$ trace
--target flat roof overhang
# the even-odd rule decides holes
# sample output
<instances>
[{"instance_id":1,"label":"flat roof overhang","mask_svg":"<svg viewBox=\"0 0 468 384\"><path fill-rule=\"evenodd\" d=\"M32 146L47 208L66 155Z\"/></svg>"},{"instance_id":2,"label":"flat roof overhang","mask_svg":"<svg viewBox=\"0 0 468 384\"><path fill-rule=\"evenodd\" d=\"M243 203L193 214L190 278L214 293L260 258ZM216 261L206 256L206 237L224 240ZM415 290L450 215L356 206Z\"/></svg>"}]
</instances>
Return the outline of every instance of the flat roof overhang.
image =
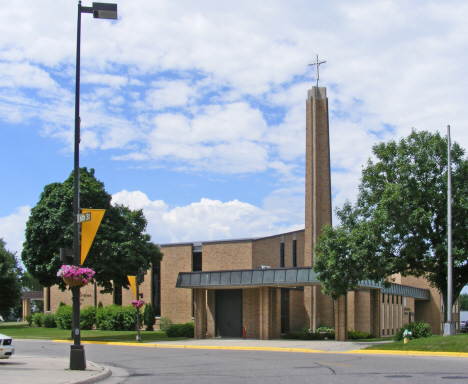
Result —
<instances>
[{"instance_id":1,"label":"flat roof overhang","mask_svg":"<svg viewBox=\"0 0 468 384\"><path fill-rule=\"evenodd\" d=\"M308 267L296 268L272 268L216 271L180 272L177 279L176 288L185 288L194 289L198 288L209 289L235 289L244 288L273 287L288 288L306 286L320 285L321 284L312 268ZM379 289L385 294L390 294L411 297L421 300L430 300L430 290L418 288L392 283L389 288L383 288L382 285L371 280L365 280L358 283L358 289Z\"/></svg>"}]
</instances>

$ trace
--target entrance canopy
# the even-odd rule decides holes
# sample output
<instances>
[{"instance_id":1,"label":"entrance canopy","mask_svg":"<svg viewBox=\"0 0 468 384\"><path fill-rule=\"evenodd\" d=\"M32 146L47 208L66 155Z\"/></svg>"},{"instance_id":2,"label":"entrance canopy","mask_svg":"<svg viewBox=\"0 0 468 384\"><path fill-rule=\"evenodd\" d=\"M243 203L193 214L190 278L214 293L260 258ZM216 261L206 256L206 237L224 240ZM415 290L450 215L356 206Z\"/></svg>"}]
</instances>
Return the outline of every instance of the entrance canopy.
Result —
<instances>
[{"instance_id":1,"label":"entrance canopy","mask_svg":"<svg viewBox=\"0 0 468 384\"><path fill-rule=\"evenodd\" d=\"M284 288L317 285L321 284L312 268L308 267L300 267L296 268L267 268L236 270L212 271L184 272L179 272L176 288L187 288L222 289L267 287L277 287ZM430 291L427 289L416 288L398 284L393 284L388 288L383 288L382 285L371 280L365 280L358 283L358 289L379 289L385 294L391 294L404 296L422 300L430 300Z\"/></svg>"}]
</instances>

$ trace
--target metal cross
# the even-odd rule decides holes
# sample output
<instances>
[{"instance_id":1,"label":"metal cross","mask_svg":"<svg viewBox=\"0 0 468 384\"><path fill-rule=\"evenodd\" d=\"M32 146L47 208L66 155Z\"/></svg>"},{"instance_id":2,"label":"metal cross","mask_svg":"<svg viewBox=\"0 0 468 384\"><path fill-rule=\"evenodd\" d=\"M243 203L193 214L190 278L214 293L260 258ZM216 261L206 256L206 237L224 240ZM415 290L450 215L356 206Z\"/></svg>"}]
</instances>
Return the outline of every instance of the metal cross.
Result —
<instances>
[{"instance_id":1,"label":"metal cross","mask_svg":"<svg viewBox=\"0 0 468 384\"><path fill-rule=\"evenodd\" d=\"M318 56L318 54L316 54L316 59L314 63L309 64L309 66L314 65L315 67L315 75L317 87L318 87L319 73L319 65L327 62L325 61L319 61Z\"/></svg>"}]
</instances>

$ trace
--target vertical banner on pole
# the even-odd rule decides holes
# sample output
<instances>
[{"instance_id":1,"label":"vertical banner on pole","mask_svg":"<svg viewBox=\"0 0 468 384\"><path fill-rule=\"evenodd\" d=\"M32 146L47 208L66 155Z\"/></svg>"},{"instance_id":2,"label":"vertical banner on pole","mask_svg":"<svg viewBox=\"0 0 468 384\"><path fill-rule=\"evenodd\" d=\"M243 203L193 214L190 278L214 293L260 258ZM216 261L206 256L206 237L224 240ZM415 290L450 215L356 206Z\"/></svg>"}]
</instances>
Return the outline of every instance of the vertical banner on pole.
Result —
<instances>
[{"instance_id":1,"label":"vertical banner on pole","mask_svg":"<svg viewBox=\"0 0 468 384\"><path fill-rule=\"evenodd\" d=\"M81 211L85 216L88 212L91 216L91 220L87 221L83 221L81 224L81 266L85 260L91 246L100 224L104 215L105 211L104 209L82 209Z\"/></svg>"},{"instance_id":2,"label":"vertical banner on pole","mask_svg":"<svg viewBox=\"0 0 468 384\"><path fill-rule=\"evenodd\" d=\"M128 279L133 292L136 299L136 300L140 300L139 299L137 296L137 289L136 276L127 276Z\"/></svg>"}]
</instances>

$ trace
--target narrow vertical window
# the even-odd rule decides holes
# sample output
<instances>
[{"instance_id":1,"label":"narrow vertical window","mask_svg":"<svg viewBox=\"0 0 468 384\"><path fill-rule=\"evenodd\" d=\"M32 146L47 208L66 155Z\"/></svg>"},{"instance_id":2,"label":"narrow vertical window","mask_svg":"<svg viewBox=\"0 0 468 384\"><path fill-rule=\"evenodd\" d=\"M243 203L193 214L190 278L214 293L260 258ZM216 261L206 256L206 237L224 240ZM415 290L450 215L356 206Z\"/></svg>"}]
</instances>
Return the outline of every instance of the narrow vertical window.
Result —
<instances>
[{"instance_id":1,"label":"narrow vertical window","mask_svg":"<svg viewBox=\"0 0 468 384\"><path fill-rule=\"evenodd\" d=\"M285 267L285 262L284 247L284 243L283 241L280 245L280 266L281 268Z\"/></svg>"},{"instance_id":2,"label":"narrow vertical window","mask_svg":"<svg viewBox=\"0 0 468 384\"><path fill-rule=\"evenodd\" d=\"M297 240L293 240L293 267L297 267Z\"/></svg>"},{"instance_id":3,"label":"narrow vertical window","mask_svg":"<svg viewBox=\"0 0 468 384\"><path fill-rule=\"evenodd\" d=\"M161 284L160 263L159 261L153 264L153 306L155 314L157 317L161 316Z\"/></svg>"},{"instance_id":4,"label":"narrow vertical window","mask_svg":"<svg viewBox=\"0 0 468 384\"><path fill-rule=\"evenodd\" d=\"M114 285L114 304L122 306L122 286L120 285Z\"/></svg>"}]
</instances>

